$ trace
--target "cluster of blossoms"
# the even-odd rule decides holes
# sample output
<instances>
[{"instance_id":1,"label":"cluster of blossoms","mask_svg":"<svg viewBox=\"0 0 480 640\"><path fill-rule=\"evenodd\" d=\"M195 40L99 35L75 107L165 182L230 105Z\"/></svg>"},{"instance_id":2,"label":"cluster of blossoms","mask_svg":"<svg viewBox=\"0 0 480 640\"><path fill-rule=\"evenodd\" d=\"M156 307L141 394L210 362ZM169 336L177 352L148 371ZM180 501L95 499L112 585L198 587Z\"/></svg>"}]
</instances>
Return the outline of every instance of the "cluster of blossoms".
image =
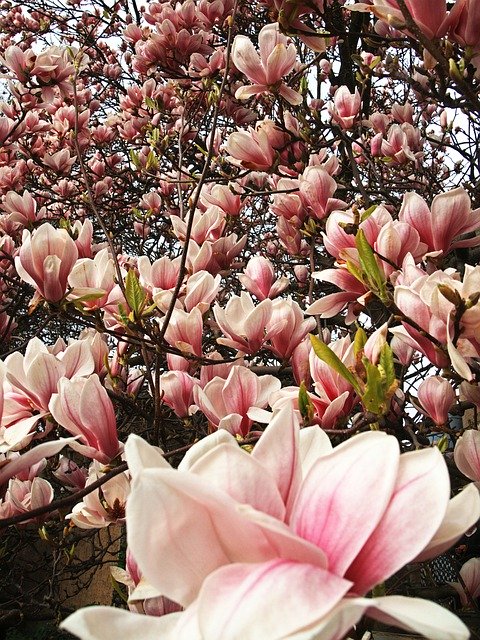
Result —
<instances>
[{"instance_id":1,"label":"cluster of blossoms","mask_svg":"<svg viewBox=\"0 0 480 640\"><path fill-rule=\"evenodd\" d=\"M210 0L115 2L104 12L85 0L68 0L60 14L45 0L0 5L0 76L6 79L0 109L0 524L41 525L42 536L60 552L101 528L126 523L127 563L113 573L127 588L131 612L91 608L69 617L65 628L88 640L113 636L212 640L241 638L343 639L364 616L439 640L464 640L469 632L453 614L431 602L377 593L406 564L424 562L448 550L480 518L480 498L473 482L480 482L477 412L480 407L480 219L477 157L480 105L478 10L473 0L423 2L380 0L367 3ZM454 584L462 605L472 604L478 589L475 557ZM456 468L452 487L443 457L446 451Z\"/></svg>"}]
</instances>

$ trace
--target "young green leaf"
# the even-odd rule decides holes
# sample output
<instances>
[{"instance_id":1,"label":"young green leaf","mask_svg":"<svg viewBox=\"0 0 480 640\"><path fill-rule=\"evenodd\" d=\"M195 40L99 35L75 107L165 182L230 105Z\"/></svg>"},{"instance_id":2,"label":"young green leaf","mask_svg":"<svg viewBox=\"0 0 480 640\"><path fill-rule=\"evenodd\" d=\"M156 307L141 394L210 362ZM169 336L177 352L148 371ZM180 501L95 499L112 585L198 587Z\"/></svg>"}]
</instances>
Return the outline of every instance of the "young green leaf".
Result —
<instances>
[{"instance_id":1,"label":"young green leaf","mask_svg":"<svg viewBox=\"0 0 480 640\"><path fill-rule=\"evenodd\" d=\"M125 281L125 294L128 303L135 315L139 316L143 310L146 298L146 293L139 283L138 278L134 270L130 269L127 274Z\"/></svg>"},{"instance_id":2,"label":"young green leaf","mask_svg":"<svg viewBox=\"0 0 480 640\"><path fill-rule=\"evenodd\" d=\"M357 394L361 395L362 392L358 382L354 376L333 351L323 342L317 337L311 334L310 338L312 346L316 355L346 380L350 383L357 393Z\"/></svg>"},{"instance_id":3,"label":"young green leaf","mask_svg":"<svg viewBox=\"0 0 480 640\"><path fill-rule=\"evenodd\" d=\"M367 336L365 332L362 327L358 327L358 328L355 334L354 341L354 346L353 348L355 356L362 351L367 341Z\"/></svg>"}]
</instances>

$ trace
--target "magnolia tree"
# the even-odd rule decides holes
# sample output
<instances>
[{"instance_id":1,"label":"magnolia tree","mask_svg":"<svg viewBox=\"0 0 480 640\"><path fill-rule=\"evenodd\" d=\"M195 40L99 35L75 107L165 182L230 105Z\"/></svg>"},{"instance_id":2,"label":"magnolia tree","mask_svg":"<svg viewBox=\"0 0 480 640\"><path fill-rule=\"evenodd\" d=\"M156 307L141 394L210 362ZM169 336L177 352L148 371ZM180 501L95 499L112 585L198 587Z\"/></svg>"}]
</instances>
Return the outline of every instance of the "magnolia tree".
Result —
<instances>
[{"instance_id":1,"label":"magnolia tree","mask_svg":"<svg viewBox=\"0 0 480 640\"><path fill-rule=\"evenodd\" d=\"M480 3L475 0L377 0L354 4L337 0L287 1L199 0L169 1L2 0L0 58L3 101L0 112L0 337L0 541L8 586L2 590L0 607L12 624L42 606L56 619L72 612L58 585L73 567L80 573L103 563L102 549L89 563L76 554L79 543L101 529L127 532L112 577L129 606L80 608L63 623L65 629L86 640L118 637L188 640L358 639L378 621L437 640L466 640L470 631L453 612L418 596L407 576L452 547L480 519L480 497L473 481L480 481L480 440L476 416L480 401L480 267L476 265L480 243ZM477 557L451 576L457 609L475 607L480 586ZM26 545L49 550L35 562L24 562ZM32 582L35 571L47 578Z\"/></svg>"}]
</instances>

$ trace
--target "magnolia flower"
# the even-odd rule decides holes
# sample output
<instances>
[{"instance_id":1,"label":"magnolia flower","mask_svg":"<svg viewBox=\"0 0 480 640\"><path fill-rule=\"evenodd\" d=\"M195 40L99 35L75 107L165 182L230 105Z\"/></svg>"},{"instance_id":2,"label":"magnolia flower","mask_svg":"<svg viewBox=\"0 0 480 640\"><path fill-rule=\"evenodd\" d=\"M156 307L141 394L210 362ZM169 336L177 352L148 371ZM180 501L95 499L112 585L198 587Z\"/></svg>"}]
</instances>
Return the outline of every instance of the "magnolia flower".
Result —
<instances>
[{"instance_id":1,"label":"magnolia flower","mask_svg":"<svg viewBox=\"0 0 480 640\"><path fill-rule=\"evenodd\" d=\"M43 223L32 235L29 231L24 230L21 247L18 255L15 259L15 266L20 277L26 282L34 287L39 295L49 302L59 302L63 297L67 288L67 279L78 257L78 251L74 241L64 229L56 229L48 223Z\"/></svg>"},{"instance_id":2,"label":"magnolia flower","mask_svg":"<svg viewBox=\"0 0 480 640\"><path fill-rule=\"evenodd\" d=\"M421 241L426 244L428 251L441 253L445 254L456 248L476 246L480 244L480 240L478 236L469 239L459 240L460 236L477 230L480 226L480 209L472 210L470 197L462 187L434 196L430 209L421 196L413 192L405 193L399 215L399 220L407 223L418 231Z\"/></svg>"},{"instance_id":3,"label":"magnolia flower","mask_svg":"<svg viewBox=\"0 0 480 640\"><path fill-rule=\"evenodd\" d=\"M273 266L269 260L260 256L255 256L250 259L243 273L238 276L239 280L246 289L261 301L267 298L275 298L289 286L289 280L285 275L275 280L275 275Z\"/></svg>"},{"instance_id":4,"label":"magnolia flower","mask_svg":"<svg viewBox=\"0 0 480 640\"><path fill-rule=\"evenodd\" d=\"M207 417L213 428L225 429L231 433L246 436L253 422L247 415L248 411L253 407L263 408L268 404L271 394L279 390L281 383L277 378L271 375L258 376L245 366L233 366L226 380L215 376L202 390L200 386L196 386L193 391L195 401L199 408Z\"/></svg>"},{"instance_id":5,"label":"magnolia flower","mask_svg":"<svg viewBox=\"0 0 480 640\"><path fill-rule=\"evenodd\" d=\"M21 480L17 478L10 480L4 498L0 500L0 518L5 518L24 513L49 504L53 501L54 493L51 485L46 479L35 477L31 480ZM31 520L24 520L23 524L33 521Z\"/></svg>"},{"instance_id":6,"label":"magnolia flower","mask_svg":"<svg viewBox=\"0 0 480 640\"><path fill-rule=\"evenodd\" d=\"M296 48L287 37L280 33L278 23L263 26L259 34L259 55L248 37L241 35L236 36L233 44L231 56L233 63L254 84L250 86L241 86L235 93L236 99L245 99L264 92L272 92L277 91L288 102L293 105L299 105L302 101L302 96L282 81L283 77L292 71L296 61Z\"/></svg>"},{"instance_id":7,"label":"magnolia flower","mask_svg":"<svg viewBox=\"0 0 480 640\"><path fill-rule=\"evenodd\" d=\"M118 454L121 448L118 438L114 408L106 390L101 384L97 375L93 374L87 378L75 377L70 380L66 378L61 378L58 384L58 392L52 395L49 405L50 412L57 423L62 426L74 436L79 436L80 443L72 443L71 446L82 454L95 459L103 463L108 463Z\"/></svg>"},{"instance_id":8,"label":"magnolia flower","mask_svg":"<svg viewBox=\"0 0 480 640\"><path fill-rule=\"evenodd\" d=\"M216 342L247 353L254 354L262 347L265 342L281 330L287 322L282 320L266 328L269 323L272 312L272 301L266 298L256 306L249 294L242 292L240 296L232 296L223 310L217 303L213 309L215 319L226 338L218 338Z\"/></svg>"},{"instance_id":9,"label":"magnolia flower","mask_svg":"<svg viewBox=\"0 0 480 640\"><path fill-rule=\"evenodd\" d=\"M441 426L448 423L448 414L456 400L455 393L453 388L448 380L439 376L432 376L422 381L418 389L418 398L423 408L437 426Z\"/></svg>"},{"instance_id":10,"label":"magnolia flower","mask_svg":"<svg viewBox=\"0 0 480 640\"><path fill-rule=\"evenodd\" d=\"M346 86L341 86L335 92L333 104L329 106L329 112L333 121L343 129L351 129L355 123L361 107L361 97L357 89L352 95Z\"/></svg>"},{"instance_id":11,"label":"magnolia flower","mask_svg":"<svg viewBox=\"0 0 480 640\"><path fill-rule=\"evenodd\" d=\"M130 490L130 482L127 473L121 473L104 483L101 488L86 495L81 502L77 503L67 517L77 526L82 529L101 528L113 523L120 523L124 521L126 500ZM85 486L88 486L103 476L102 466L95 460L91 464Z\"/></svg>"},{"instance_id":12,"label":"magnolia flower","mask_svg":"<svg viewBox=\"0 0 480 640\"><path fill-rule=\"evenodd\" d=\"M277 413L251 454L238 447L235 437L220 431L194 445L177 470L171 469L160 453L135 436L128 438L126 453L133 484L127 508L128 545L148 583L160 594L185 607L185 611L155 618L104 607L90 607L74 613L62 626L85 640L95 640L119 634L124 638L175 640L251 640L310 639L333 640L342 638L364 614L436 640L467 640L470 632L452 613L429 601L396 596L366 598L368 591L421 554L427 558L449 547L480 516L480 496L472 485L451 501L448 471L439 450L432 448L400 455L397 439L380 432L369 432L355 436L332 451L326 434L314 426L300 430L290 409Z\"/></svg>"}]
</instances>

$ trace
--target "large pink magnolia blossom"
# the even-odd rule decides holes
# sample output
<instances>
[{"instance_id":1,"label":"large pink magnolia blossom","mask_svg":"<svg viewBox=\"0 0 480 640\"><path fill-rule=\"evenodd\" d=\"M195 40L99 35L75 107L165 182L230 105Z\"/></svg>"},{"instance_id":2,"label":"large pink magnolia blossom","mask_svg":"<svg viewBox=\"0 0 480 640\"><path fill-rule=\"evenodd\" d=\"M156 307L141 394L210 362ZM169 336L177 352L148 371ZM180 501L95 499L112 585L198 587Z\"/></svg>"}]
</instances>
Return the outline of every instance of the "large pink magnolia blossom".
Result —
<instances>
[{"instance_id":1,"label":"large pink magnolia blossom","mask_svg":"<svg viewBox=\"0 0 480 640\"><path fill-rule=\"evenodd\" d=\"M55 421L73 435L79 437L79 442L71 443L72 448L87 456L95 459L104 464L109 462L119 454L122 446L118 439L114 407L97 375L93 374L87 378L75 377L70 380L66 378L61 378L58 384L58 393L52 395L49 405L49 409Z\"/></svg>"},{"instance_id":2,"label":"large pink magnolia blossom","mask_svg":"<svg viewBox=\"0 0 480 640\"><path fill-rule=\"evenodd\" d=\"M102 607L79 610L63 626L84 640L98 640L121 629L122 638L205 640L316 638L331 640L341 639L364 614L436 640L467 640L469 631L453 614L428 601L397 596L366 598L368 591L420 555L431 557L449 547L480 516L480 497L472 485L451 501L448 471L439 450L434 448L400 455L397 439L380 432L370 432L355 436L332 451L325 435L316 426L300 430L291 410L286 409L276 414L251 455L240 449L234 437L219 431L192 447L177 471L170 468L158 451L131 435L125 451L134 482L127 507L128 544L144 577L158 592L185 607L185 611L155 618Z\"/></svg>"},{"instance_id":3,"label":"large pink magnolia blossom","mask_svg":"<svg viewBox=\"0 0 480 640\"><path fill-rule=\"evenodd\" d=\"M274 23L264 26L261 30L258 37L259 43L259 55L248 37L241 35L236 36L233 44L231 58L236 67L254 84L240 87L235 94L236 99L245 99L264 92L278 92L286 101L293 105L299 105L302 101L302 96L283 82L282 78L293 70L296 60L297 54L295 46L287 37L280 32L278 24Z\"/></svg>"},{"instance_id":4,"label":"large pink magnolia blossom","mask_svg":"<svg viewBox=\"0 0 480 640\"><path fill-rule=\"evenodd\" d=\"M65 295L68 277L78 257L78 251L74 241L64 229L56 229L48 223L44 223L32 233L24 229L21 248L18 255L15 259L15 266L20 277L26 282L34 287L39 295L49 302L59 302Z\"/></svg>"}]
</instances>

